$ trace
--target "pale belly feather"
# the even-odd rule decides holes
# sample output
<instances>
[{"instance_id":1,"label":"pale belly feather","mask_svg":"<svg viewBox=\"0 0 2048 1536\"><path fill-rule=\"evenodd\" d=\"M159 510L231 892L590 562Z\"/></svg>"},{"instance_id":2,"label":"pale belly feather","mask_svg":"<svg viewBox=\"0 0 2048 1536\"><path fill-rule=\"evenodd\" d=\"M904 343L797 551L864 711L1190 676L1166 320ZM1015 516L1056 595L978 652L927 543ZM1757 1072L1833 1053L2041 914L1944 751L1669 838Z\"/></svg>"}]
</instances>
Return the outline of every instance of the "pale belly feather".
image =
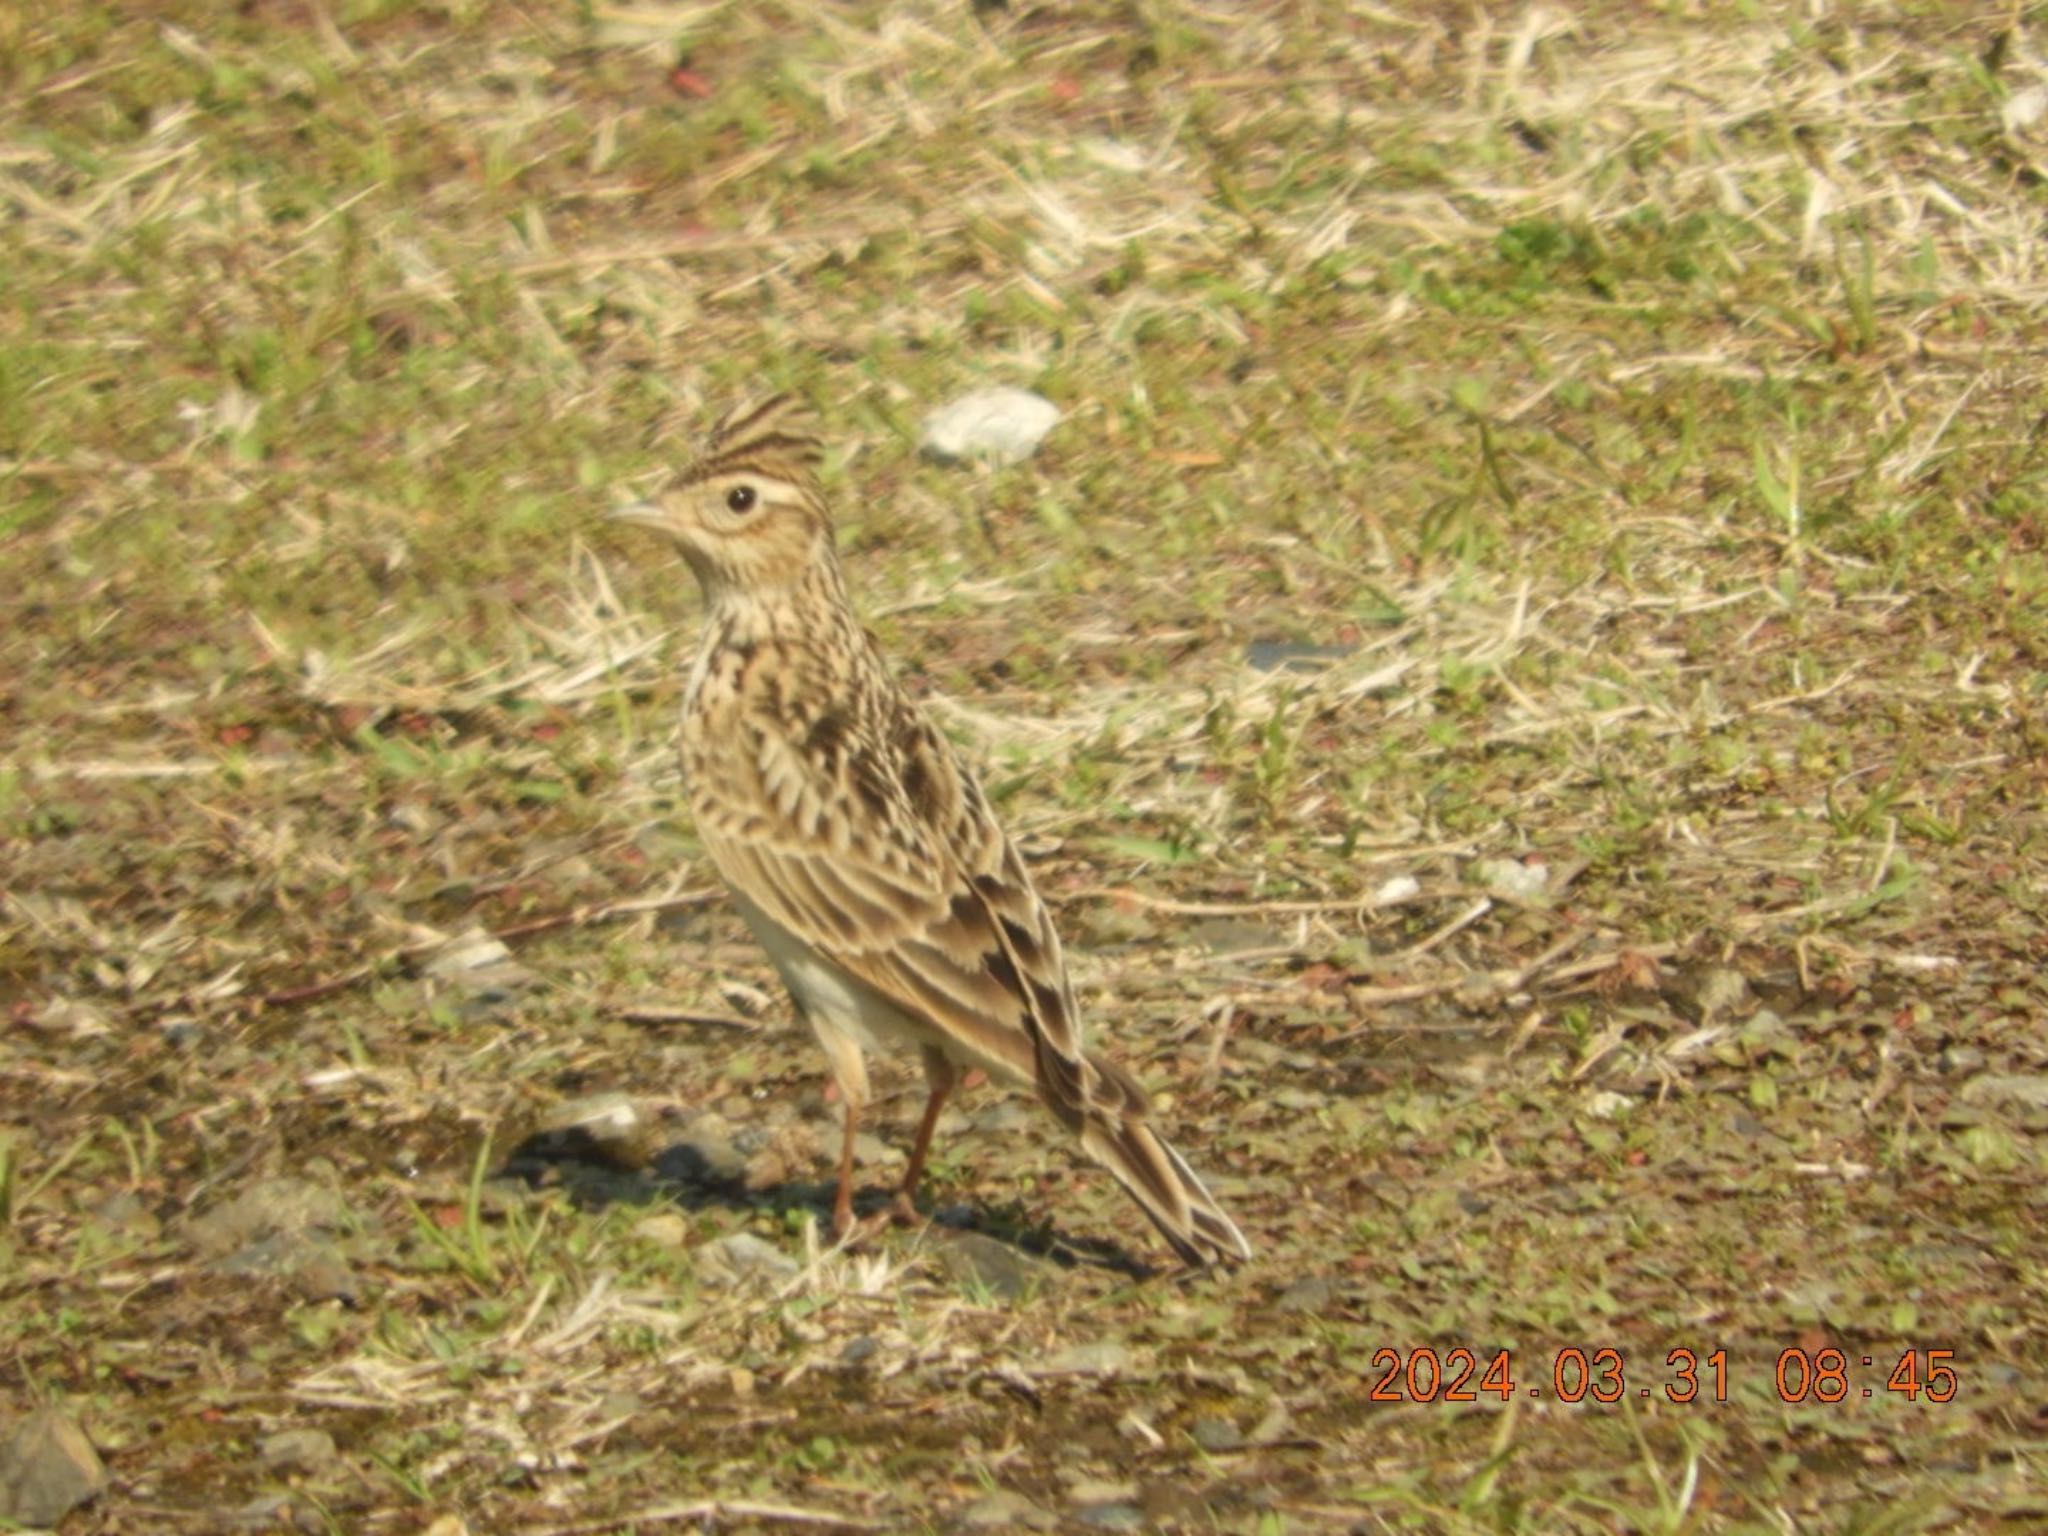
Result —
<instances>
[{"instance_id":1,"label":"pale belly feather","mask_svg":"<svg viewBox=\"0 0 2048 1536\"><path fill-rule=\"evenodd\" d=\"M814 1029L824 1039L827 1031L838 1032L865 1050L887 1052L910 1046L934 1048L960 1068L979 1068L1000 1081L1019 1081L1011 1064L971 1050L966 1043L899 1008L791 934L736 891L732 899Z\"/></svg>"}]
</instances>

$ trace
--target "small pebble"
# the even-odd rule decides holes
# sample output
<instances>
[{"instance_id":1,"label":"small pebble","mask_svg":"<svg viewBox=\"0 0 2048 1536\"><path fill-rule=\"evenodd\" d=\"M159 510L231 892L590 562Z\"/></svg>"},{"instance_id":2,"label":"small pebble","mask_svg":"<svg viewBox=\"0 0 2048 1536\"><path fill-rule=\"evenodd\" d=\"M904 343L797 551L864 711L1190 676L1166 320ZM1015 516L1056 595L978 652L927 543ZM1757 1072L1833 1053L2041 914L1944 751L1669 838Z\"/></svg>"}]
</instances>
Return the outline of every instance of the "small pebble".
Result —
<instances>
[{"instance_id":1,"label":"small pebble","mask_svg":"<svg viewBox=\"0 0 2048 1536\"><path fill-rule=\"evenodd\" d=\"M1142 1509L1137 1504L1121 1503L1090 1505L1080 1512L1078 1518L1083 1525L1096 1529L1113 1530L1135 1530L1143 1527L1145 1519Z\"/></svg>"},{"instance_id":2,"label":"small pebble","mask_svg":"<svg viewBox=\"0 0 2048 1536\"><path fill-rule=\"evenodd\" d=\"M1305 1276L1289 1284L1275 1300L1275 1310L1286 1313L1320 1313L1327 1309L1333 1297L1334 1287L1329 1279L1319 1276Z\"/></svg>"},{"instance_id":3,"label":"small pebble","mask_svg":"<svg viewBox=\"0 0 2048 1536\"><path fill-rule=\"evenodd\" d=\"M1473 869L1481 885L1490 892L1505 899L1532 904L1541 903L1545 898L1549 881L1549 871L1546 865L1505 858L1491 858L1478 861Z\"/></svg>"},{"instance_id":4,"label":"small pebble","mask_svg":"<svg viewBox=\"0 0 2048 1536\"><path fill-rule=\"evenodd\" d=\"M1986 1054L1980 1049L1970 1045L1952 1045L1943 1049L1937 1057L1936 1065L1943 1074L1955 1074L1975 1072L1983 1068L1987 1060Z\"/></svg>"},{"instance_id":5,"label":"small pebble","mask_svg":"<svg viewBox=\"0 0 2048 1536\"><path fill-rule=\"evenodd\" d=\"M1088 1478L1082 1478L1072 1483L1066 1494L1068 1502L1077 1506L1134 1503L1140 1494L1134 1483Z\"/></svg>"},{"instance_id":6,"label":"small pebble","mask_svg":"<svg viewBox=\"0 0 2048 1536\"><path fill-rule=\"evenodd\" d=\"M1037 1369L1036 1374L1053 1375L1089 1375L1112 1376L1126 1373L1133 1367L1135 1357L1132 1350L1126 1345L1114 1340L1098 1340L1071 1346L1056 1353L1043 1362Z\"/></svg>"},{"instance_id":7,"label":"small pebble","mask_svg":"<svg viewBox=\"0 0 2048 1536\"><path fill-rule=\"evenodd\" d=\"M996 1490L969 1504L959 1515L958 1522L963 1528L980 1529L1049 1529L1057 1523L1055 1517L1022 1495L1009 1490Z\"/></svg>"},{"instance_id":8,"label":"small pebble","mask_svg":"<svg viewBox=\"0 0 2048 1536\"><path fill-rule=\"evenodd\" d=\"M654 1128L632 1096L619 1092L603 1092L566 1100L548 1108L538 1124L538 1133L552 1152L624 1171L633 1172L645 1166L653 1153Z\"/></svg>"},{"instance_id":9,"label":"small pebble","mask_svg":"<svg viewBox=\"0 0 2048 1536\"><path fill-rule=\"evenodd\" d=\"M757 1275L776 1281L791 1279L801 1272L801 1265L786 1253L751 1233L742 1230L705 1245L699 1251L709 1278L738 1278Z\"/></svg>"},{"instance_id":10,"label":"small pebble","mask_svg":"<svg viewBox=\"0 0 2048 1536\"><path fill-rule=\"evenodd\" d=\"M634 1224L632 1231L634 1236L663 1248L681 1248L689 1245L692 1225L677 1211L663 1211L645 1217Z\"/></svg>"},{"instance_id":11,"label":"small pebble","mask_svg":"<svg viewBox=\"0 0 2048 1536\"><path fill-rule=\"evenodd\" d=\"M1190 1427L1190 1435L1203 1450L1213 1453L1229 1452L1244 1445L1244 1438L1232 1421L1219 1416L1203 1416L1194 1420Z\"/></svg>"},{"instance_id":12,"label":"small pebble","mask_svg":"<svg viewBox=\"0 0 2048 1536\"><path fill-rule=\"evenodd\" d=\"M338 1457L333 1437L323 1430L307 1428L280 1431L264 1438L259 1447L259 1458L266 1468L275 1471L314 1471L332 1464Z\"/></svg>"},{"instance_id":13,"label":"small pebble","mask_svg":"<svg viewBox=\"0 0 2048 1536\"><path fill-rule=\"evenodd\" d=\"M109 1195L93 1208L95 1218L111 1229L146 1242L154 1242L160 1235L161 1225L156 1217L133 1192L123 1190Z\"/></svg>"}]
</instances>

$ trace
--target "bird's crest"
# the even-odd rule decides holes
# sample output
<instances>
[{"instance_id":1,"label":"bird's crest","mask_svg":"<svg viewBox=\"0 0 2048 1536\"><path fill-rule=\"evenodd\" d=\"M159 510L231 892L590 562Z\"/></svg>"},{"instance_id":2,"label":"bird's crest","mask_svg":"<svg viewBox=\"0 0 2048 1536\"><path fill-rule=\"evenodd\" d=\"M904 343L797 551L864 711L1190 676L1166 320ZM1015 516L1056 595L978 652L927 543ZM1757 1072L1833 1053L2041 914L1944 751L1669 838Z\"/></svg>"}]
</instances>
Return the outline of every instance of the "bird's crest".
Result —
<instances>
[{"instance_id":1,"label":"bird's crest","mask_svg":"<svg viewBox=\"0 0 2048 1536\"><path fill-rule=\"evenodd\" d=\"M701 455L685 474L685 482L697 482L725 474L749 472L799 483L814 481L824 453L809 410L795 396L782 392L762 400L741 402L723 415L710 432Z\"/></svg>"}]
</instances>

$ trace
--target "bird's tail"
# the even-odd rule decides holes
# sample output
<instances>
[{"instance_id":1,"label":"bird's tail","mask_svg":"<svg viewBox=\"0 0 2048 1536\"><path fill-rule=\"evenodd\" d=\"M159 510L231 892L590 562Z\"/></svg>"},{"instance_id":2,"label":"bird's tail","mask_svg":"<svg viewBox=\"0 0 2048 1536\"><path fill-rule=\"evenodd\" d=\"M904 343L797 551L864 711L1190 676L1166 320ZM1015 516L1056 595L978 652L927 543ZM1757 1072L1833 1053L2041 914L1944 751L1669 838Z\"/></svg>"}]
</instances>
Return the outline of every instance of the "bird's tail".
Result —
<instances>
[{"instance_id":1,"label":"bird's tail","mask_svg":"<svg viewBox=\"0 0 2048 1536\"><path fill-rule=\"evenodd\" d=\"M1149 1124L1145 1093L1119 1066L1093 1054L1087 1059L1095 1077L1080 1130L1083 1148L1118 1179L1184 1262L1196 1267L1251 1258L1250 1245L1182 1157Z\"/></svg>"}]
</instances>

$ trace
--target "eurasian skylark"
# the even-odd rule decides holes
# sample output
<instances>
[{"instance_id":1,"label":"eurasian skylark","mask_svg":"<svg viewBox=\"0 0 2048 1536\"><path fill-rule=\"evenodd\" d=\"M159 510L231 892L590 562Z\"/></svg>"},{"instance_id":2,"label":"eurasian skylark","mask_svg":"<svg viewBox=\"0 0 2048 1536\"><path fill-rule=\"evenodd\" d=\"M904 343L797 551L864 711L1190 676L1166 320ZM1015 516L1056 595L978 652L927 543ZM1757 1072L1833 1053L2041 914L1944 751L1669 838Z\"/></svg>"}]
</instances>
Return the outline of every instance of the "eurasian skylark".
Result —
<instances>
[{"instance_id":1,"label":"eurasian skylark","mask_svg":"<svg viewBox=\"0 0 2048 1536\"><path fill-rule=\"evenodd\" d=\"M821 446L787 395L732 410L714 427L702 456L657 499L617 514L671 536L703 587L708 613L686 688L682 755L689 802L703 844L822 1046L846 1105L833 1224L842 1237L852 1228L853 1159L859 1116L870 1095L862 1049L907 1043L919 1048L930 1090L896 1206L907 1218L946 1094L969 1067L1034 1089L1047 1107L1126 1188L1186 1263L1250 1257L1246 1240L1181 1157L1150 1124L1146 1093L1123 1068L1084 1048L1059 940L1024 864L949 743L900 687L850 605L816 471Z\"/></svg>"}]
</instances>

